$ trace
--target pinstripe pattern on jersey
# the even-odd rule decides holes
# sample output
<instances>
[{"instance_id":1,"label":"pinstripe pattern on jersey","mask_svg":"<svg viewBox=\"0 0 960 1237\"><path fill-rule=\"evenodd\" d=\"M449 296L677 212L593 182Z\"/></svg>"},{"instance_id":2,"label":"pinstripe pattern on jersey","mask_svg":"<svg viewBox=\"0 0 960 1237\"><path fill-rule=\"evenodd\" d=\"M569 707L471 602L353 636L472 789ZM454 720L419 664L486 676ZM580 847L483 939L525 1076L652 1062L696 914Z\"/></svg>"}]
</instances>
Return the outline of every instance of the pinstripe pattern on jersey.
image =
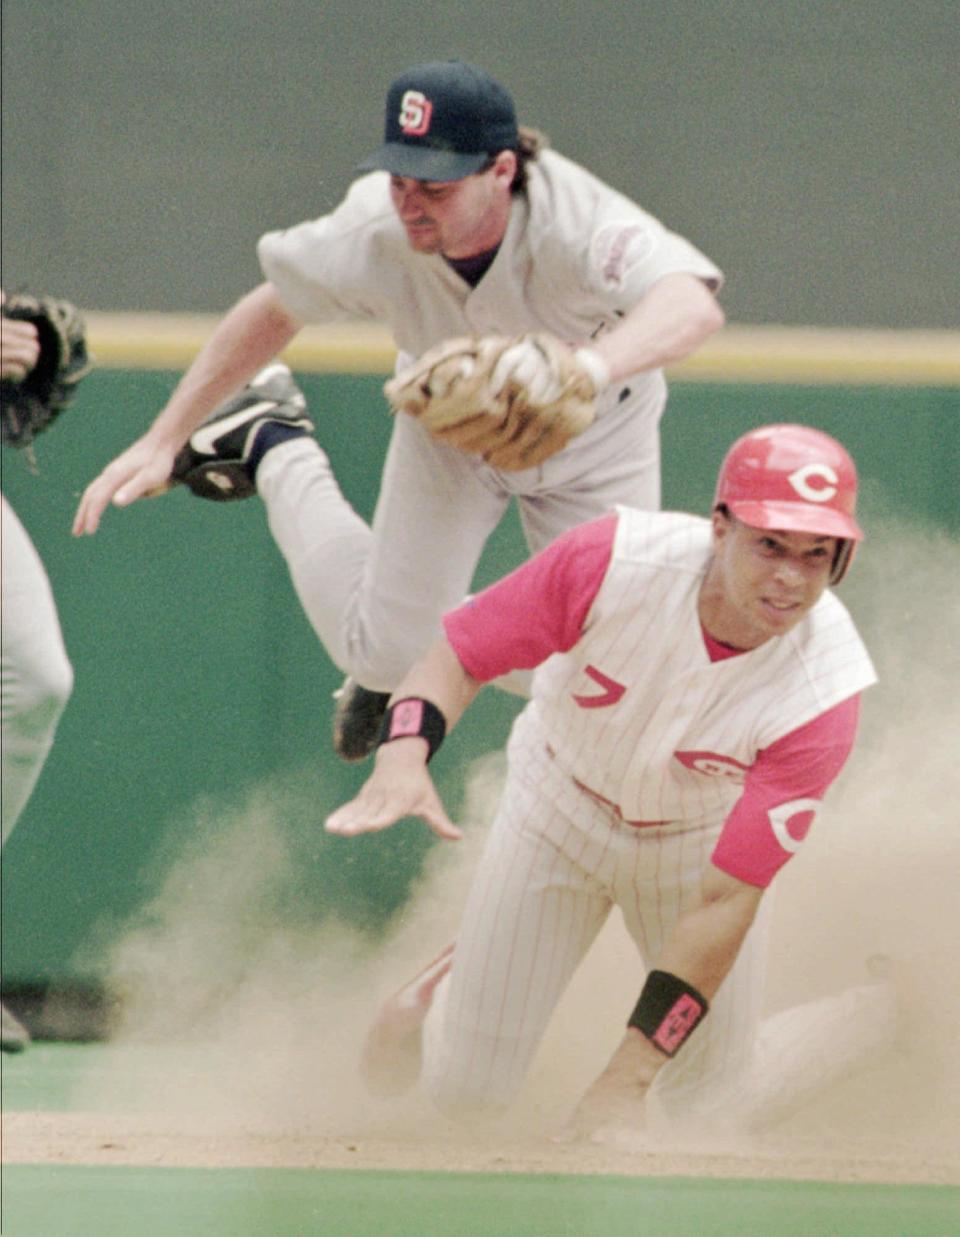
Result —
<instances>
[{"instance_id":1,"label":"pinstripe pattern on jersey","mask_svg":"<svg viewBox=\"0 0 960 1237\"><path fill-rule=\"evenodd\" d=\"M611 564L587 620L583 638L571 652L551 658L536 674L533 706L525 724L535 725L556 750L558 759L568 773L618 805L627 819L678 821L727 813L740 794L740 786L728 777L713 775L676 758L677 751L710 751L749 767L763 748L875 681L873 666L845 608L829 591L793 631L740 656L711 663L703 639L697 611L697 593L710 553L710 522L697 517L622 510ZM575 697L595 693L596 673L625 686L624 694L604 707L582 708Z\"/></svg>"},{"instance_id":2,"label":"pinstripe pattern on jersey","mask_svg":"<svg viewBox=\"0 0 960 1237\"><path fill-rule=\"evenodd\" d=\"M636 975L624 980L624 1019L681 914L699 903L712 849L742 786L726 776L711 776L675 758L676 751L710 751L749 767L759 749L873 682L873 667L843 606L828 592L794 632L744 655L711 663L700 628L695 602L710 550L710 523L696 517L621 511L613 560L587 618L583 640L571 653L551 658L536 674L533 700L513 725L507 782L465 912L452 970L440 987L425 1026L424 1084L438 1106L450 1112L503 1110L514 1099L561 994L615 904L641 953ZM712 1000L711 1012L681 1053L661 1070L651 1094L651 1109L669 1119L722 1108L749 1068L761 1015L768 894L729 974ZM574 696L595 694L598 673L626 690L603 707L580 708ZM575 785L574 777L620 806L628 819L670 822L636 829Z\"/></svg>"}]
</instances>

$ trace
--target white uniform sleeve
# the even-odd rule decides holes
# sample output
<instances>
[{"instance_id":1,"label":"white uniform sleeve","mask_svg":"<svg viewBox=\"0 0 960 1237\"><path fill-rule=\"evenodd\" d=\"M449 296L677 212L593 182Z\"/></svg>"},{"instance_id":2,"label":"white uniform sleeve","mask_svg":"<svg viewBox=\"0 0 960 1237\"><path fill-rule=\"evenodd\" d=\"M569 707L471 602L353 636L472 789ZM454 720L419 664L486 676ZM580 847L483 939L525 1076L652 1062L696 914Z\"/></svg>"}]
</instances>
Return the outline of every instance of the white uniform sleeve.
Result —
<instances>
[{"instance_id":1,"label":"white uniform sleeve","mask_svg":"<svg viewBox=\"0 0 960 1237\"><path fill-rule=\"evenodd\" d=\"M575 296L577 287L582 301L592 301L616 313L626 313L664 276L675 273L689 273L701 278L715 290L721 286L723 277L719 268L689 241L665 227L661 221L583 168L552 151L546 151L531 171L532 232L539 262L554 272L554 295L565 297Z\"/></svg>"},{"instance_id":2,"label":"white uniform sleeve","mask_svg":"<svg viewBox=\"0 0 960 1237\"><path fill-rule=\"evenodd\" d=\"M587 276L590 286L601 295L622 301L620 309L630 308L659 280L670 274L688 273L703 279L715 292L722 284L722 275L718 268L687 240L664 227L661 223L638 208L636 218L621 214L601 223L594 232L587 260Z\"/></svg>"},{"instance_id":3,"label":"white uniform sleeve","mask_svg":"<svg viewBox=\"0 0 960 1237\"><path fill-rule=\"evenodd\" d=\"M326 322L364 318L385 319L389 308L376 286L375 269L384 265L378 251L384 226L391 228L394 216L383 191L384 178L371 176L355 181L341 204L330 214L285 230L266 233L259 241L257 253L264 276L273 284L285 308L305 322Z\"/></svg>"}]
</instances>

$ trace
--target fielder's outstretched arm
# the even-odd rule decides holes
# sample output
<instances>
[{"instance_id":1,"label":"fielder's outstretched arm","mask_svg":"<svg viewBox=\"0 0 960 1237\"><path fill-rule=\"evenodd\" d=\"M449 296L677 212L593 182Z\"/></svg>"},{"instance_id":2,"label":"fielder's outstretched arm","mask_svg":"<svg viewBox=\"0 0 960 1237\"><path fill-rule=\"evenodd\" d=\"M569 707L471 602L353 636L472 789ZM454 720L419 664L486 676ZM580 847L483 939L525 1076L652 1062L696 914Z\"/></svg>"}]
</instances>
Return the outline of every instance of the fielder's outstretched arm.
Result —
<instances>
[{"instance_id":1,"label":"fielder's outstretched arm","mask_svg":"<svg viewBox=\"0 0 960 1237\"><path fill-rule=\"evenodd\" d=\"M169 477L177 453L200 423L224 400L241 389L247 381L288 345L303 325L284 308L271 284L264 283L240 300L221 321L183 377L168 402L146 433L115 459L85 488L73 524L73 534L95 533L108 503L123 507L163 486Z\"/></svg>"},{"instance_id":2,"label":"fielder's outstretched arm","mask_svg":"<svg viewBox=\"0 0 960 1237\"><path fill-rule=\"evenodd\" d=\"M325 825L327 832L347 836L384 829L406 816L420 816L440 837L457 841L463 834L448 817L427 769L427 761L444 733L450 731L483 685L466 672L448 641L441 636L413 668L393 694L385 722L396 736L378 746L373 772L356 797L328 816ZM412 706L404 709L404 701Z\"/></svg>"}]
</instances>

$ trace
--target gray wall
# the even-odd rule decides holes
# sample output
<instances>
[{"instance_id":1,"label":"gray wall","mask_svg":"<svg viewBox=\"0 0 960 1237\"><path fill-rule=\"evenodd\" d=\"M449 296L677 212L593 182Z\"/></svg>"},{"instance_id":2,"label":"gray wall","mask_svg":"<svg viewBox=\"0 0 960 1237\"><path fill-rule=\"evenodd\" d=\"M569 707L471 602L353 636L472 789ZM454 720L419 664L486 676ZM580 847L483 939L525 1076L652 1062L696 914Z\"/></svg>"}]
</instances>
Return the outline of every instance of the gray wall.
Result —
<instances>
[{"instance_id":1,"label":"gray wall","mask_svg":"<svg viewBox=\"0 0 960 1237\"><path fill-rule=\"evenodd\" d=\"M488 65L515 93L522 119L547 130L558 148L589 166L700 244L729 273L724 302L732 321L757 323L953 328L957 325L960 146L956 88L960 33L955 0L714 0L611 0L555 7L515 2L364 0L3 0L3 278L6 287L28 284L102 310L218 311L257 281L254 245L260 232L321 213L339 198L360 155L378 142L385 84L396 72L421 59L456 54Z\"/></svg>"}]
</instances>

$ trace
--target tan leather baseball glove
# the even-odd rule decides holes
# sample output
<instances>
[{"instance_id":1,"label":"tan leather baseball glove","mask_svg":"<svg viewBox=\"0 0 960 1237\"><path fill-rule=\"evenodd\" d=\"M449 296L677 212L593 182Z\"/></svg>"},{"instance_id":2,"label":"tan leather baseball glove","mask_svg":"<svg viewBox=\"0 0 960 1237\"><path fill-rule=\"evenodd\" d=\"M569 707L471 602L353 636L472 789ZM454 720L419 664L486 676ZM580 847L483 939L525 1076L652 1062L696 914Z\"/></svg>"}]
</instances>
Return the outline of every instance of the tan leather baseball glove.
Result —
<instances>
[{"instance_id":1,"label":"tan leather baseball glove","mask_svg":"<svg viewBox=\"0 0 960 1237\"><path fill-rule=\"evenodd\" d=\"M428 351L415 364L388 381L383 390L392 409L417 417L432 436L449 446L481 455L492 467L510 471L534 467L564 448L568 442L586 429L595 419L597 396L608 380L606 365L596 352L584 348L575 351L547 333L534 333L512 338L494 336L454 338Z\"/></svg>"}]
</instances>

